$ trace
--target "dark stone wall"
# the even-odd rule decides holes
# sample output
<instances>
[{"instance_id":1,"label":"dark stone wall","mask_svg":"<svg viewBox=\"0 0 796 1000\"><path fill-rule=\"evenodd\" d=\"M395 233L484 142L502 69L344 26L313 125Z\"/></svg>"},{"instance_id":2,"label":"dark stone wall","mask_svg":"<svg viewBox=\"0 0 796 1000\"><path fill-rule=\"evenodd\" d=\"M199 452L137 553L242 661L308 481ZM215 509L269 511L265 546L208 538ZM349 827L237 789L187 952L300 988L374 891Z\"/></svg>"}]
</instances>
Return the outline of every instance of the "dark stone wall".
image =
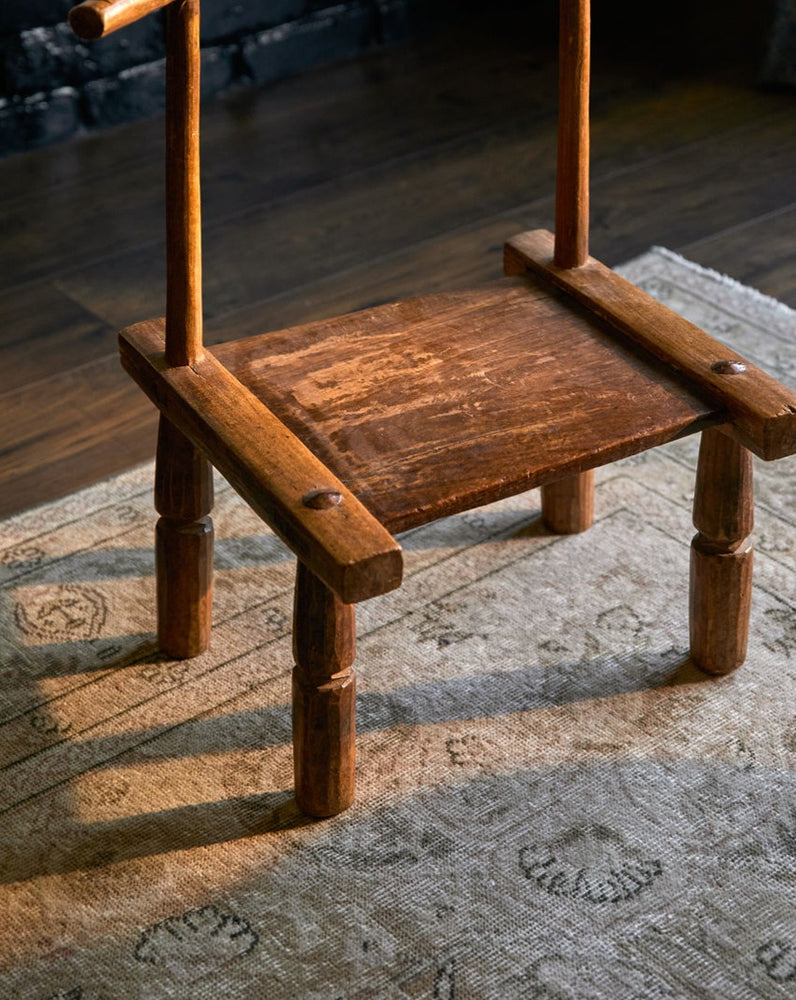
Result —
<instances>
[{"instance_id":1,"label":"dark stone wall","mask_svg":"<svg viewBox=\"0 0 796 1000\"><path fill-rule=\"evenodd\" d=\"M78 0L0 0L0 156L65 139L80 131L96 129L161 111L164 100L164 15L160 11L100 41L86 44L73 36L66 22L67 12ZM533 0L522 5L513 0L323 0L202 0L203 92L208 97L234 85L261 84L301 72L322 63L354 57L374 48L445 27L453 20L503 9L515 17L554 19L558 0ZM793 84L795 0L679 0L670 0L650 35L638 0L609 0L594 7L595 54L605 59L614 47L669 66L676 62L715 63L723 58L759 68L766 45L769 49L761 81ZM771 33L776 10L779 33Z\"/></svg>"},{"instance_id":2,"label":"dark stone wall","mask_svg":"<svg viewBox=\"0 0 796 1000\"><path fill-rule=\"evenodd\" d=\"M80 130L99 128L161 111L164 100L164 16L160 11L100 41L87 43L75 38L65 20L75 0L0 0L0 156L69 138ZM260 84L298 73L322 63L353 57L374 47L405 39L411 34L432 29L442 15L443 0L347 0L335 4L326 0L204 0L202 5L203 93L206 98L238 83Z\"/></svg>"}]
</instances>

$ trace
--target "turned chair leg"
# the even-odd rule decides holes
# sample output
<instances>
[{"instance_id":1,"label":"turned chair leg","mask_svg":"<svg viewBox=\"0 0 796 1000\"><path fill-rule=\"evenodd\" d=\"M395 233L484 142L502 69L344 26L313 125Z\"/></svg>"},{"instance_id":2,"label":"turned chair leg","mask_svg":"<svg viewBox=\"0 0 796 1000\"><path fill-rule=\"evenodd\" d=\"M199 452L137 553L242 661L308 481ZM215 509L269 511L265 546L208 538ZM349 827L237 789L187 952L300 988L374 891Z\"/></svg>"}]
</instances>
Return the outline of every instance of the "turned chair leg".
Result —
<instances>
[{"instance_id":1,"label":"turned chair leg","mask_svg":"<svg viewBox=\"0 0 796 1000\"><path fill-rule=\"evenodd\" d=\"M693 519L697 532L691 545L690 616L691 659L698 667L712 674L725 674L740 666L746 657L752 589L753 550L750 536L753 528L753 471L751 453L719 429L708 429L702 433L697 474Z\"/></svg>"},{"instance_id":2,"label":"turned chair leg","mask_svg":"<svg viewBox=\"0 0 796 1000\"><path fill-rule=\"evenodd\" d=\"M163 652L176 658L192 658L206 649L210 640L213 576L213 525L209 515L213 502L212 468L203 455L170 421L161 415L158 437L155 485L155 505L160 517L156 530L156 567L159 647Z\"/></svg>"},{"instance_id":3,"label":"turned chair leg","mask_svg":"<svg viewBox=\"0 0 796 1000\"><path fill-rule=\"evenodd\" d=\"M548 530L558 534L569 534L583 532L592 525L594 514L594 471L589 471L571 476L541 487L542 519Z\"/></svg>"},{"instance_id":4,"label":"turned chair leg","mask_svg":"<svg viewBox=\"0 0 796 1000\"><path fill-rule=\"evenodd\" d=\"M336 815L352 804L355 790L355 674L351 668L355 655L355 607L344 603L299 561L297 568L294 611L293 645L296 665L293 674L293 740L296 801L301 811L319 817Z\"/></svg>"}]
</instances>

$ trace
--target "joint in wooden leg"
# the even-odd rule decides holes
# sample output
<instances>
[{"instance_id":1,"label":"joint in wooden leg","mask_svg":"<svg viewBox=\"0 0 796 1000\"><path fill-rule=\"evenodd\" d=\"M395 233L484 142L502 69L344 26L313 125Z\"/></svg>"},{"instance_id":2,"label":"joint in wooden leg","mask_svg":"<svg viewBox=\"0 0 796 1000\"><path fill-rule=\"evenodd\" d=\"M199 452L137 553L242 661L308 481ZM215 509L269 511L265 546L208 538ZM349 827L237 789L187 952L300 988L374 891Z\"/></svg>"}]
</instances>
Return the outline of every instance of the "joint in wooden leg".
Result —
<instances>
[{"instance_id":1,"label":"joint in wooden leg","mask_svg":"<svg viewBox=\"0 0 796 1000\"><path fill-rule=\"evenodd\" d=\"M190 658L204 651L209 644L211 627L213 582L213 527L209 512L213 504L212 469L202 453L165 418L161 417L158 441L155 492L155 506L161 515L156 528L156 565L159 645L162 651L175 658Z\"/></svg>"},{"instance_id":2,"label":"joint in wooden leg","mask_svg":"<svg viewBox=\"0 0 796 1000\"><path fill-rule=\"evenodd\" d=\"M177 658L188 658L198 655L206 649L210 640L212 609L213 569L213 527L211 518L206 516L191 522L161 517L156 525L156 569L158 624L158 641L160 649L168 655Z\"/></svg>"},{"instance_id":3,"label":"joint in wooden leg","mask_svg":"<svg viewBox=\"0 0 796 1000\"><path fill-rule=\"evenodd\" d=\"M322 685L307 685L298 666L293 673L293 725L295 792L297 804L305 814L317 817L329 817L343 811L353 803L355 791L355 676L353 670L343 677Z\"/></svg>"},{"instance_id":4,"label":"joint in wooden leg","mask_svg":"<svg viewBox=\"0 0 796 1000\"><path fill-rule=\"evenodd\" d=\"M317 818L338 814L353 803L355 791L355 674L351 667L355 654L355 606L345 604L299 561L297 569L294 617L293 730L295 789L296 801L302 811Z\"/></svg>"},{"instance_id":5,"label":"joint in wooden leg","mask_svg":"<svg viewBox=\"0 0 796 1000\"><path fill-rule=\"evenodd\" d=\"M731 552L717 552L702 534L697 534L692 541L691 554L691 657L694 663L708 673L723 674L731 672L744 662L747 650L753 567L753 548L748 538L743 547Z\"/></svg>"},{"instance_id":6,"label":"joint in wooden leg","mask_svg":"<svg viewBox=\"0 0 796 1000\"><path fill-rule=\"evenodd\" d=\"M695 665L712 674L726 674L740 666L746 657L753 581L753 549L750 535L753 528L753 494L752 457L746 449L718 429L712 428L702 433L694 505L694 523L698 531L691 544L690 619L691 658Z\"/></svg>"},{"instance_id":7,"label":"joint in wooden leg","mask_svg":"<svg viewBox=\"0 0 796 1000\"><path fill-rule=\"evenodd\" d=\"M592 525L594 517L594 471L590 470L548 484L541 487L542 513L543 524L552 532L559 534L581 533Z\"/></svg>"}]
</instances>

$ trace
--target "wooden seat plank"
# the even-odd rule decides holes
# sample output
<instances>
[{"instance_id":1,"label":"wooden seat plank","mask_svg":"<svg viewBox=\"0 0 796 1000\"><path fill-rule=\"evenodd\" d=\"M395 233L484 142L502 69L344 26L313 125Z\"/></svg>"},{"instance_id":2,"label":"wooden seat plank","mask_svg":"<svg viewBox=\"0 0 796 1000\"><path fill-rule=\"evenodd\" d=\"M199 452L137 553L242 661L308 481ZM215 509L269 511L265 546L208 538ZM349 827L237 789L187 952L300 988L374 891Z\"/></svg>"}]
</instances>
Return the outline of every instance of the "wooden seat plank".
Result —
<instances>
[{"instance_id":1,"label":"wooden seat plank","mask_svg":"<svg viewBox=\"0 0 796 1000\"><path fill-rule=\"evenodd\" d=\"M476 290L429 295L215 346L213 354L308 446L393 533L621 458L724 419L722 411L698 398L672 374L618 342L599 320L528 279L504 279Z\"/></svg>"}]
</instances>

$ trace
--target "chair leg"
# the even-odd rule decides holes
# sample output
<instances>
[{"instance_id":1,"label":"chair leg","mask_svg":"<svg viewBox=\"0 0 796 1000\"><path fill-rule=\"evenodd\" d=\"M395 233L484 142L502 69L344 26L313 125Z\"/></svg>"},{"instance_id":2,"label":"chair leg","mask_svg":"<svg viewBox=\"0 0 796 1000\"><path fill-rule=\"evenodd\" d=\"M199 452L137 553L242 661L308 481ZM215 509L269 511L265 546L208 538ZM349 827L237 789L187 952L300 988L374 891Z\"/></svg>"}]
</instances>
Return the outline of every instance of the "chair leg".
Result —
<instances>
[{"instance_id":1,"label":"chair leg","mask_svg":"<svg viewBox=\"0 0 796 1000\"><path fill-rule=\"evenodd\" d=\"M344 603L299 561L297 568L295 596L293 644L296 665L293 674L293 739L296 800L301 810L310 815L320 817L336 815L352 804L355 790L355 674L351 668L355 655L355 607Z\"/></svg>"},{"instance_id":2,"label":"chair leg","mask_svg":"<svg viewBox=\"0 0 796 1000\"><path fill-rule=\"evenodd\" d=\"M753 477L752 456L747 450L720 430L713 428L702 432L694 502L694 524L698 531L691 545L690 622L691 659L698 667L712 674L725 674L741 666L746 656L752 588L753 550L750 536L753 528Z\"/></svg>"},{"instance_id":3,"label":"chair leg","mask_svg":"<svg viewBox=\"0 0 796 1000\"><path fill-rule=\"evenodd\" d=\"M546 485L541 488L542 510L542 519L548 530L558 534L569 534L582 532L589 528L593 522L594 512L594 471L590 470Z\"/></svg>"},{"instance_id":4,"label":"chair leg","mask_svg":"<svg viewBox=\"0 0 796 1000\"><path fill-rule=\"evenodd\" d=\"M192 658L206 649L210 640L213 578L213 525L209 515L213 502L212 469L205 456L169 421L161 415L158 436L155 489L155 506L160 515L156 530L156 565L159 645L162 651L176 658Z\"/></svg>"}]
</instances>

